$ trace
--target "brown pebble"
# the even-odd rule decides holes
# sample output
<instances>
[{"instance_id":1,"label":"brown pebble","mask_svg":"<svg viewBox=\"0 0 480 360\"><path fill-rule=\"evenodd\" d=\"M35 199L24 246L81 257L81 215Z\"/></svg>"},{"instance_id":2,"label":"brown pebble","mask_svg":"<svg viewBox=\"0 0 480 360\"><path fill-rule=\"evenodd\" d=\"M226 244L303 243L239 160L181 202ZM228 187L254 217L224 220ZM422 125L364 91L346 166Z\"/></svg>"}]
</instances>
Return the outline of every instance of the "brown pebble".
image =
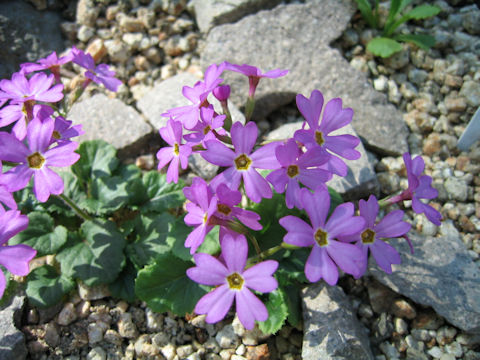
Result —
<instances>
[{"instance_id":1,"label":"brown pebble","mask_svg":"<svg viewBox=\"0 0 480 360\"><path fill-rule=\"evenodd\" d=\"M413 320L412 325L413 328L421 329L434 330L438 329L444 322L443 318L439 317L433 310L426 310L417 314L416 318Z\"/></svg>"},{"instance_id":2,"label":"brown pebble","mask_svg":"<svg viewBox=\"0 0 480 360\"><path fill-rule=\"evenodd\" d=\"M472 233L476 231L476 227L475 226L467 216L463 215L461 215L458 221L459 221L459 224L462 230L468 233Z\"/></svg>"},{"instance_id":3,"label":"brown pebble","mask_svg":"<svg viewBox=\"0 0 480 360\"><path fill-rule=\"evenodd\" d=\"M416 312L414 307L404 299L396 299L392 304L390 311L396 316L400 318L404 318L412 320L416 317Z\"/></svg>"},{"instance_id":4,"label":"brown pebble","mask_svg":"<svg viewBox=\"0 0 480 360\"><path fill-rule=\"evenodd\" d=\"M268 346L267 344L261 344L263 345L253 346L248 346L247 349L247 360L270 360L270 355L269 351Z\"/></svg>"},{"instance_id":5,"label":"brown pebble","mask_svg":"<svg viewBox=\"0 0 480 360\"><path fill-rule=\"evenodd\" d=\"M430 156L440 151L441 147L440 136L436 133L431 133L425 141L423 147L423 153L428 156Z\"/></svg>"},{"instance_id":6,"label":"brown pebble","mask_svg":"<svg viewBox=\"0 0 480 360\"><path fill-rule=\"evenodd\" d=\"M466 110L467 104L466 99L462 97L454 98L450 97L446 97L444 101L446 107L448 111L455 112L461 112Z\"/></svg>"}]
</instances>

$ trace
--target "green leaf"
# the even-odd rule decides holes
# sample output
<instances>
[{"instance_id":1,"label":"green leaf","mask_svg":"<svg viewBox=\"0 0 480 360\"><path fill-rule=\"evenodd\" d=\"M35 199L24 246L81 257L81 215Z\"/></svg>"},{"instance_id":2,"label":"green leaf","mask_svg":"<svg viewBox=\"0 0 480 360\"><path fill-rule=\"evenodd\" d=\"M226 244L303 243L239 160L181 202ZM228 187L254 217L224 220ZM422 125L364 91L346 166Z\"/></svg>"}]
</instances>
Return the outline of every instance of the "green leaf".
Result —
<instances>
[{"instance_id":1,"label":"green leaf","mask_svg":"<svg viewBox=\"0 0 480 360\"><path fill-rule=\"evenodd\" d=\"M156 171L150 171L144 175L143 180L145 188L145 195L144 204L141 211L146 212L150 211L161 212L170 209L182 206L185 199L183 192L183 189L185 185L183 181L179 180L178 184L172 183L166 183L166 174L161 174Z\"/></svg>"},{"instance_id":2,"label":"green leaf","mask_svg":"<svg viewBox=\"0 0 480 360\"><path fill-rule=\"evenodd\" d=\"M117 176L111 177L102 177L93 179L90 186L90 197L84 199L78 205L87 209L92 213L99 215L111 213L128 204L129 196L126 188L127 184L123 179Z\"/></svg>"},{"instance_id":3,"label":"green leaf","mask_svg":"<svg viewBox=\"0 0 480 360\"><path fill-rule=\"evenodd\" d=\"M75 284L72 279L64 275L59 275L54 267L49 265L44 265L33 270L27 277L27 282L26 293L29 299L29 301L33 306L42 307L49 307L56 304L61 301L63 297L73 289Z\"/></svg>"},{"instance_id":4,"label":"green leaf","mask_svg":"<svg viewBox=\"0 0 480 360\"><path fill-rule=\"evenodd\" d=\"M278 281L279 285L278 290L282 292L284 296L285 303L288 309L288 315L287 319L292 326L297 326L302 318L302 312L300 298L300 290L302 285L294 281L284 273L277 271L275 275Z\"/></svg>"},{"instance_id":5,"label":"green leaf","mask_svg":"<svg viewBox=\"0 0 480 360\"><path fill-rule=\"evenodd\" d=\"M269 315L268 319L263 322L259 322L259 328L263 333L268 334L275 334L279 330L280 330L288 316L288 310L287 306L285 302L285 298L284 294L281 290L277 289L269 294L268 299L266 305Z\"/></svg>"},{"instance_id":6,"label":"green leaf","mask_svg":"<svg viewBox=\"0 0 480 360\"><path fill-rule=\"evenodd\" d=\"M403 16L405 16L409 19L419 20L428 18L437 15L441 10L439 7L431 5L420 5L408 12Z\"/></svg>"},{"instance_id":7,"label":"green leaf","mask_svg":"<svg viewBox=\"0 0 480 360\"><path fill-rule=\"evenodd\" d=\"M370 27L375 28L377 27L377 23L370 4L367 0L355 0L360 11L365 20L369 25Z\"/></svg>"},{"instance_id":8,"label":"green leaf","mask_svg":"<svg viewBox=\"0 0 480 360\"><path fill-rule=\"evenodd\" d=\"M89 286L101 284L107 284L113 282L118 276L125 264L125 259L123 251L125 244L124 238L112 222L105 220L97 220L95 221L86 221L82 224L80 229L81 235L81 241L63 250L57 255L57 259L61 264L62 273L74 278L83 280Z\"/></svg>"},{"instance_id":9,"label":"green leaf","mask_svg":"<svg viewBox=\"0 0 480 360\"><path fill-rule=\"evenodd\" d=\"M150 265L139 271L135 284L135 291L138 297L145 302L153 311L160 312L172 311L176 315L183 316L187 313L192 312L197 302L206 292L207 288L196 283L189 279L186 275L186 269L194 266L193 262L186 261L182 260L170 253L159 256L154 264Z\"/></svg>"},{"instance_id":10,"label":"green leaf","mask_svg":"<svg viewBox=\"0 0 480 360\"><path fill-rule=\"evenodd\" d=\"M129 257L138 270L153 262L159 255L169 252L171 250L171 246L167 241L167 237L172 236L170 231L176 218L166 212L160 215L155 214L143 215L139 215L135 220L134 233L136 237L134 241L128 244L126 250Z\"/></svg>"},{"instance_id":11,"label":"green leaf","mask_svg":"<svg viewBox=\"0 0 480 360\"><path fill-rule=\"evenodd\" d=\"M123 270L115 281L109 285L109 288L113 297L122 299L126 301L131 303L136 300L135 289L135 280L137 275L137 271L131 262L127 260L127 263Z\"/></svg>"},{"instance_id":12,"label":"green leaf","mask_svg":"<svg viewBox=\"0 0 480 360\"><path fill-rule=\"evenodd\" d=\"M367 50L373 54L380 57L387 58L394 54L394 53L398 52L402 50L402 46L395 40L383 37L378 37L371 39L367 46Z\"/></svg>"},{"instance_id":13,"label":"green leaf","mask_svg":"<svg viewBox=\"0 0 480 360\"><path fill-rule=\"evenodd\" d=\"M400 41L413 43L422 49L427 50L435 45L435 38L429 35L425 34L407 34L403 35L399 35L395 36L395 39Z\"/></svg>"},{"instance_id":14,"label":"green leaf","mask_svg":"<svg viewBox=\"0 0 480 360\"><path fill-rule=\"evenodd\" d=\"M167 239L167 243L171 246L173 254L181 259L187 261L192 260L192 256L190 253L190 249L184 246L185 241L189 233L194 230L194 227L188 226L185 224L183 218L177 218L170 229ZM213 255L220 253L219 236L219 227L216 226L207 234L201 246L197 249L197 253L207 253Z\"/></svg>"},{"instance_id":15,"label":"green leaf","mask_svg":"<svg viewBox=\"0 0 480 360\"><path fill-rule=\"evenodd\" d=\"M60 225L55 227L53 218L49 214L42 212L32 212L28 214L29 222L28 228L9 240L9 245L23 244L27 245L37 250L37 255L42 256L56 253L65 243L67 239L67 229Z\"/></svg>"},{"instance_id":16,"label":"green leaf","mask_svg":"<svg viewBox=\"0 0 480 360\"><path fill-rule=\"evenodd\" d=\"M116 150L113 146L102 140L95 140L82 143L79 147L77 151L81 156L80 158L71 168L74 174L82 181L87 181L93 178L98 177L110 176L118 165L118 160L116 157Z\"/></svg>"}]
</instances>

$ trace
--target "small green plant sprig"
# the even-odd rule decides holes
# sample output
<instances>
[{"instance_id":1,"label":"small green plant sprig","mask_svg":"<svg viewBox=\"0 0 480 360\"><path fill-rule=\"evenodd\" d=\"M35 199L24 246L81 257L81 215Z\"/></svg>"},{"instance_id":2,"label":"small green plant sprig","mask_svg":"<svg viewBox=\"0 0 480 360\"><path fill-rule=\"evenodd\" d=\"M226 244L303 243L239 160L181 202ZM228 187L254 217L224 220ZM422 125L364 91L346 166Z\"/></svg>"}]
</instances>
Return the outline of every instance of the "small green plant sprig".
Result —
<instances>
[{"instance_id":1,"label":"small green plant sprig","mask_svg":"<svg viewBox=\"0 0 480 360\"><path fill-rule=\"evenodd\" d=\"M402 50L402 46L399 42L409 42L414 44L423 49L427 50L435 44L435 38L427 34L394 34L399 26L410 20L422 20L437 15L441 10L439 7L426 4L417 6L403 14L403 12L410 4L413 0L391 0L389 12L382 31L382 35L371 39L367 45L367 50L373 54L380 57L387 58ZM355 0L362 15L369 26L376 29L380 29L381 25L379 9L379 1L375 0L375 5L373 9L368 0Z\"/></svg>"}]
</instances>

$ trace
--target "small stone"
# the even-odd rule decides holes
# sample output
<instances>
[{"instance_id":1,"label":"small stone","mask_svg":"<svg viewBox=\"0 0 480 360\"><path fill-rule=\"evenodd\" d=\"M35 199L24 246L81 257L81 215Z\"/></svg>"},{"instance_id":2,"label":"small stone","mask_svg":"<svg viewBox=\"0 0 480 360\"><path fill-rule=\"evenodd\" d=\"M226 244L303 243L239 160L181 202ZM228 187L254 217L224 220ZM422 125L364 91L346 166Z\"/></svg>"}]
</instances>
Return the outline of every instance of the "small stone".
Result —
<instances>
[{"instance_id":1,"label":"small stone","mask_svg":"<svg viewBox=\"0 0 480 360\"><path fill-rule=\"evenodd\" d=\"M441 358L441 356L445 353L437 346L435 346L433 347L427 351L428 354L434 358L437 359Z\"/></svg>"},{"instance_id":2,"label":"small stone","mask_svg":"<svg viewBox=\"0 0 480 360\"><path fill-rule=\"evenodd\" d=\"M246 356L247 360L269 360L270 358L270 354L269 349L267 344L261 344L263 345L253 346L247 346L247 352Z\"/></svg>"},{"instance_id":3,"label":"small stone","mask_svg":"<svg viewBox=\"0 0 480 360\"><path fill-rule=\"evenodd\" d=\"M168 360L173 360L176 355L176 347L172 344L168 344L164 346L163 345L160 350L163 356Z\"/></svg>"},{"instance_id":4,"label":"small stone","mask_svg":"<svg viewBox=\"0 0 480 360\"><path fill-rule=\"evenodd\" d=\"M428 341L432 338L431 337L429 330L423 329L412 329L411 332L411 336L415 339L419 341L427 342Z\"/></svg>"},{"instance_id":5,"label":"small stone","mask_svg":"<svg viewBox=\"0 0 480 360\"><path fill-rule=\"evenodd\" d=\"M102 347L98 346L94 348L87 354L86 360L105 360L107 355L105 350Z\"/></svg>"},{"instance_id":6,"label":"small stone","mask_svg":"<svg viewBox=\"0 0 480 360\"><path fill-rule=\"evenodd\" d=\"M406 334L408 331L408 325L404 319L398 317L394 319L394 324L395 332L401 335Z\"/></svg>"},{"instance_id":7,"label":"small stone","mask_svg":"<svg viewBox=\"0 0 480 360\"><path fill-rule=\"evenodd\" d=\"M102 341L104 337L104 333L109 327L110 326L106 323L101 321L97 321L97 322L89 324L87 329L88 333L89 344L91 345Z\"/></svg>"},{"instance_id":8,"label":"small stone","mask_svg":"<svg viewBox=\"0 0 480 360\"><path fill-rule=\"evenodd\" d=\"M90 287L86 285L83 283L79 283L78 286L78 291L80 296L82 300L98 300L110 296L110 292L107 285L102 285Z\"/></svg>"},{"instance_id":9,"label":"small stone","mask_svg":"<svg viewBox=\"0 0 480 360\"><path fill-rule=\"evenodd\" d=\"M396 316L401 318L405 318L411 320L415 318L416 316L416 312L414 307L404 299L398 299L393 302L393 303L390 310Z\"/></svg>"},{"instance_id":10,"label":"small stone","mask_svg":"<svg viewBox=\"0 0 480 360\"><path fill-rule=\"evenodd\" d=\"M444 185L450 199L452 199L463 202L467 201L468 195L468 186L464 181L459 179L455 177L449 177L445 180Z\"/></svg>"},{"instance_id":11,"label":"small stone","mask_svg":"<svg viewBox=\"0 0 480 360\"><path fill-rule=\"evenodd\" d=\"M45 335L44 339L47 344L51 347L54 348L58 345L60 338L57 327L54 323L49 323L45 325Z\"/></svg>"},{"instance_id":12,"label":"small stone","mask_svg":"<svg viewBox=\"0 0 480 360\"><path fill-rule=\"evenodd\" d=\"M132 320L132 315L129 313L124 313L120 315L120 318L117 325L118 325L118 331L119 333L123 338L134 339L138 336L138 332L136 327Z\"/></svg>"},{"instance_id":13,"label":"small stone","mask_svg":"<svg viewBox=\"0 0 480 360\"><path fill-rule=\"evenodd\" d=\"M373 82L375 90L382 92L386 91L388 88L388 78L384 77L386 76L381 75L381 76L375 79L374 80Z\"/></svg>"},{"instance_id":14,"label":"small stone","mask_svg":"<svg viewBox=\"0 0 480 360\"><path fill-rule=\"evenodd\" d=\"M122 344L123 340L122 338L118 332L112 329L107 329L103 337L104 340L112 344L117 345L117 346Z\"/></svg>"},{"instance_id":15,"label":"small stone","mask_svg":"<svg viewBox=\"0 0 480 360\"><path fill-rule=\"evenodd\" d=\"M440 360L456 360L455 356L451 354L443 354L440 358Z\"/></svg>"},{"instance_id":16,"label":"small stone","mask_svg":"<svg viewBox=\"0 0 480 360\"><path fill-rule=\"evenodd\" d=\"M74 305L69 302L64 305L58 316L57 322L59 325L66 326L68 325L77 319L77 316Z\"/></svg>"},{"instance_id":17,"label":"small stone","mask_svg":"<svg viewBox=\"0 0 480 360\"><path fill-rule=\"evenodd\" d=\"M192 345L188 344L188 345L179 346L176 351L178 356L181 358L184 358L188 356L194 352Z\"/></svg>"},{"instance_id":18,"label":"small stone","mask_svg":"<svg viewBox=\"0 0 480 360\"><path fill-rule=\"evenodd\" d=\"M436 340L439 345L445 345L451 343L457 333L457 331L454 327L445 326L438 329L437 334Z\"/></svg>"},{"instance_id":19,"label":"small stone","mask_svg":"<svg viewBox=\"0 0 480 360\"><path fill-rule=\"evenodd\" d=\"M371 281L367 286L370 303L374 312L378 314L388 311L394 299L397 295L391 290L387 287L375 281Z\"/></svg>"},{"instance_id":20,"label":"small stone","mask_svg":"<svg viewBox=\"0 0 480 360\"><path fill-rule=\"evenodd\" d=\"M225 349L229 348L236 347L238 346L240 342L239 339L235 333L232 325L231 324L227 324L219 331L215 337L216 341L217 341L221 348Z\"/></svg>"},{"instance_id":21,"label":"small stone","mask_svg":"<svg viewBox=\"0 0 480 360\"><path fill-rule=\"evenodd\" d=\"M459 93L460 96L463 96L468 104L473 107L476 108L480 106L480 85L478 81L475 81L469 80L464 82Z\"/></svg>"},{"instance_id":22,"label":"small stone","mask_svg":"<svg viewBox=\"0 0 480 360\"><path fill-rule=\"evenodd\" d=\"M466 110L467 104L466 98L462 97L455 97L457 98L450 97L446 97L444 101L446 107L448 111L455 112L462 112Z\"/></svg>"},{"instance_id":23,"label":"small stone","mask_svg":"<svg viewBox=\"0 0 480 360\"><path fill-rule=\"evenodd\" d=\"M78 29L77 34L77 38L82 42L88 42L95 34L95 29L91 27L83 25Z\"/></svg>"},{"instance_id":24,"label":"small stone","mask_svg":"<svg viewBox=\"0 0 480 360\"><path fill-rule=\"evenodd\" d=\"M417 314L417 317L413 320L412 327L415 328L431 330L437 330L444 322L443 318L439 317L436 313L430 310L422 312L421 312Z\"/></svg>"},{"instance_id":25,"label":"small stone","mask_svg":"<svg viewBox=\"0 0 480 360\"><path fill-rule=\"evenodd\" d=\"M395 347L391 344L387 342L384 342L379 345L379 348L382 352L386 356L388 360L392 360L397 359L400 357L400 354Z\"/></svg>"},{"instance_id":26,"label":"small stone","mask_svg":"<svg viewBox=\"0 0 480 360\"><path fill-rule=\"evenodd\" d=\"M454 341L452 343L445 345L444 349L445 349L446 352L453 355L457 358L461 358L463 354L463 351L461 346L458 342Z\"/></svg>"}]
</instances>

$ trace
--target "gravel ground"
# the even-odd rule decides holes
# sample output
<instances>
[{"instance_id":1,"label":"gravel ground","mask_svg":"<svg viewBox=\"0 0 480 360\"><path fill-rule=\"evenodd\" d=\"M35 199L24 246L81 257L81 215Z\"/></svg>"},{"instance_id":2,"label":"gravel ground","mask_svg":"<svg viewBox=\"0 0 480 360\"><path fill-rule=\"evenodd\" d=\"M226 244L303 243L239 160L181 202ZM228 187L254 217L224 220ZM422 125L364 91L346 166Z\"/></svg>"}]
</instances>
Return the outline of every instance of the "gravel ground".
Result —
<instances>
[{"instance_id":1,"label":"gravel ground","mask_svg":"<svg viewBox=\"0 0 480 360\"><path fill-rule=\"evenodd\" d=\"M442 8L442 14L429 20L403 26L400 30L405 33L426 29L436 37L437 45L428 52L405 44L404 51L384 61L365 53L365 45L375 32L367 28L358 13L342 37L335 44L354 67L366 73L373 88L388 95L389 101L402 111L410 132L408 142L412 154L422 154L426 164L426 173L432 177L440 196L432 203L443 214L445 223L441 231L459 233L473 260L480 265L480 146L478 142L467 152L460 152L456 147L456 142L480 103L480 11L473 2L453 0L433 2ZM111 299L105 289L82 289L67 302L48 310L28 309L23 328L26 335L29 355L32 359L232 359L301 359L302 329L285 326L276 336L266 337L257 331L246 332L232 316L215 325L205 324L203 315L192 318L178 318L170 314L155 314L142 303L129 304ZM93 10L87 6L75 8L60 1L46 3L62 13L67 20L61 27L67 38L66 48L73 44L103 56L102 61L113 65L125 84L116 96L131 105L155 82L183 71L200 72L197 49L201 48L202 37L183 0L157 1L144 0L118 1L102 0ZM396 294L369 278L357 280L344 276L339 283L351 299L360 320L369 330L372 347L377 360L402 358L413 359L480 359L480 338L469 335L450 325L432 311ZM386 157L372 152L368 154L375 166L382 193L387 194L406 188L407 181L402 158ZM260 121L259 125L265 133L287 121L296 121L299 115L292 103ZM419 233L430 236L440 235L440 230L408 209L407 216ZM153 153L141 158L143 162L152 162Z\"/></svg>"}]
</instances>

